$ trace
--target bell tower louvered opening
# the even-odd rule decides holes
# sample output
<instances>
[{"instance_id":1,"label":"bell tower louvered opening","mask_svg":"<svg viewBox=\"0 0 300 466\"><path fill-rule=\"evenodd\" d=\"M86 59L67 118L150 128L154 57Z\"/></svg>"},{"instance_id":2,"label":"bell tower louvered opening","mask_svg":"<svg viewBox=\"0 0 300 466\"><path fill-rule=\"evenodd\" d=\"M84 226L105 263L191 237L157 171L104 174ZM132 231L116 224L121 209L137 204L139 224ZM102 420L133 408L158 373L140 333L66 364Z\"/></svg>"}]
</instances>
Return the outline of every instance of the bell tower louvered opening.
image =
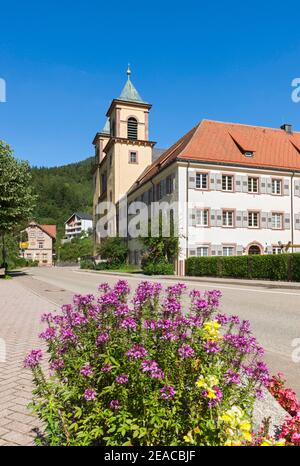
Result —
<instances>
[{"instance_id":1,"label":"bell tower louvered opening","mask_svg":"<svg viewBox=\"0 0 300 466\"><path fill-rule=\"evenodd\" d=\"M127 138L131 140L137 140L138 138L138 123L136 119L132 117L131 116L128 120L127 125Z\"/></svg>"}]
</instances>

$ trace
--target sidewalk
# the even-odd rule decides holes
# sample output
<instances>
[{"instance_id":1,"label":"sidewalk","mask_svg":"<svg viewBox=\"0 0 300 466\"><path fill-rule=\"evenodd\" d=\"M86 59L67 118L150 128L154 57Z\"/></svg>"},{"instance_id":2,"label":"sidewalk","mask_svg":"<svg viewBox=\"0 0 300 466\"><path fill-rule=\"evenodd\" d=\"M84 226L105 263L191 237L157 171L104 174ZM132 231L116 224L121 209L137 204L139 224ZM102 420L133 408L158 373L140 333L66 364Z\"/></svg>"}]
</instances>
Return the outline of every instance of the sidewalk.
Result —
<instances>
[{"instance_id":1,"label":"sidewalk","mask_svg":"<svg viewBox=\"0 0 300 466\"><path fill-rule=\"evenodd\" d=\"M196 284L208 283L234 285L252 287L261 287L271 289L281 289L300 290L300 282L275 281L265 280L256 280L228 278L210 277L196 277L172 275L155 275L151 276L140 273L136 273L116 272L107 270L101 271L86 269L79 269L74 272L80 273L83 272L107 275L127 277L137 277L145 280L169 280L185 282L198 283Z\"/></svg>"},{"instance_id":2,"label":"sidewalk","mask_svg":"<svg viewBox=\"0 0 300 466\"><path fill-rule=\"evenodd\" d=\"M26 407L31 400L32 384L31 371L23 368L23 361L27 353L34 348L43 348L38 337L43 328L40 319L41 314L53 310L54 305L27 290L13 280L0 280L0 340L6 344L6 362L0 361L0 445L34 445L35 430L41 427L38 419L33 416Z\"/></svg>"}]
</instances>

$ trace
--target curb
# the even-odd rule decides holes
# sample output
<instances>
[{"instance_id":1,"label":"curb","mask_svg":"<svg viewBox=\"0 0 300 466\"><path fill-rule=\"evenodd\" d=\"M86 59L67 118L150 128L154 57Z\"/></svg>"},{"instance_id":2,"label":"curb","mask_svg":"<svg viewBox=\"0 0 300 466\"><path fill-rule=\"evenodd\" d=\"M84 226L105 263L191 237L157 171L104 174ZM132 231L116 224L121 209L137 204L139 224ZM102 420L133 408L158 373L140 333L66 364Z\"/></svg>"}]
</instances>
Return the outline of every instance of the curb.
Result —
<instances>
[{"instance_id":1,"label":"curb","mask_svg":"<svg viewBox=\"0 0 300 466\"><path fill-rule=\"evenodd\" d=\"M156 275L150 276L139 273L114 272L108 270L104 271L100 271L87 269L80 269L80 271L76 270L75 273L79 273L84 272L89 273L93 273L101 275L123 276L126 277L136 277L148 279L178 281L182 281L194 283L212 283L217 284L236 285L248 287L260 287L270 289L279 289L296 290L300 290L300 283L292 282L279 282L253 281L237 279L224 279L216 277L184 277L176 275L172 276L168 275Z\"/></svg>"}]
</instances>

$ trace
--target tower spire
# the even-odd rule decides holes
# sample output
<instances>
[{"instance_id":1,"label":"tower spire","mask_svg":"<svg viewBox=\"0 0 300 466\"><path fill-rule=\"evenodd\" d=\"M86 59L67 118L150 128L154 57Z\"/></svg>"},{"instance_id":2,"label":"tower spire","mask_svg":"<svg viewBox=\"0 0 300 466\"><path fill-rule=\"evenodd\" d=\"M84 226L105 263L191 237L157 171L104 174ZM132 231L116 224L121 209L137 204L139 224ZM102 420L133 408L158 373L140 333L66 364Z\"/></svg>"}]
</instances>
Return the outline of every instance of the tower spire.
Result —
<instances>
[{"instance_id":1,"label":"tower spire","mask_svg":"<svg viewBox=\"0 0 300 466\"><path fill-rule=\"evenodd\" d=\"M129 62L128 64L127 73L128 80L130 80L131 71Z\"/></svg>"}]
</instances>

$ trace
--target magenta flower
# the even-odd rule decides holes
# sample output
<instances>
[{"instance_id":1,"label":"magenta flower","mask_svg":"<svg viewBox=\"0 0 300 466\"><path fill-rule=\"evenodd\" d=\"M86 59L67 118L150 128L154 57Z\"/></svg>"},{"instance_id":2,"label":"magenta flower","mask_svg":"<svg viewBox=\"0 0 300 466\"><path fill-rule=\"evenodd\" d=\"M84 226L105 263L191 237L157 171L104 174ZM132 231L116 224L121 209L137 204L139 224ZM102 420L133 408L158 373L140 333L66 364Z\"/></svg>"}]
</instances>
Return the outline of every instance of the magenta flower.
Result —
<instances>
[{"instance_id":1,"label":"magenta flower","mask_svg":"<svg viewBox=\"0 0 300 466\"><path fill-rule=\"evenodd\" d=\"M142 372L149 372L156 371L158 369L158 365L156 361L152 360L144 360L141 364Z\"/></svg>"},{"instance_id":2,"label":"magenta flower","mask_svg":"<svg viewBox=\"0 0 300 466\"><path fill-rule=\"evenodd\" d=\"M109 405L110 405L110 408L114 410L117 410L119 408L120 404L119 400L115 399L117 400L112 400Z\"/></svg>"},{"instance_id":3,"label":"magenta flower","mask_svg":"<svg viewBox=\"0 0 300 466\"><path fill-rule=\"evenodd\" d=\"M223 350L222 349L221 346L217 343L213 341L207 341L204 346L205 351L208 353L218 353Z\"/></svg>"},{"instance_id":4,"label":"magenta flower","mask_svg":"<svg viewBox=\"0 0 300 466\"><path fill-rule=\"evenodd\" d=\"M148 353L146 349L142 346L138 344L135 344L133 347L126 352L126 356L127 356L131 359L139 359L144 358L147 354Z\"/></svg>"},{"instance_id":5,"label":"magenta flower","mask_svg":"<svg viewBox=\"0 0 300 466\"><path fill-rule=\"evenodd\" d=\"M50 363L50 369L53 371L58 371L63 368L65 364L63 359L56 359L51 362Z\"/></svg>"},{"instance_id":6,"label":"magenta flower","mask_svg":"<svg viewBox=\"0 0 300 466\"><path fill-rule=\"evenodd\" d=\"M102 374L103 373L107 373L111 371L112 369L112 364L108 363L107 363L103 365L101 369Z\"/></svg>"},{"instance_id":7,"label":"magenta flower","mask_svg":"<svg viewBox=\"0 0 300 466\"><path fill-rule=\"evenodd\" d=\"M120 374L120 375L116 377L116 383L121 384L119 385L123 385L127 384L129 379L128 375L124 374Z\"/></svg>"},{"instance_id":8,"label":"magenta flower","mask_svg":"<svg viewBox=\"0 0 300 466\"><path fill-rule=\"evenodd\" d=\"M184 344L178 349L179 356L183 359L186 359L191 358L194 354L195 352L193 348L188 345Z\"/></svg>"},{"instance_id":9,"label":"magenta flower","mask_svg":"<svg viewBox=\"0 0 300 466\"><path fill-rule=\"evenodd\" d=\"M87 401L91 401L95 399L97 395L96 391L92 389L86 389L84 393L84 397Z\"/></svg>"},{"instance_id":10,"label":"magenta flower","mask_svg":"<svg viewBox=\"0 0 300 466\"><path fill-rule=\"evenodd\" d=\"M150 372L150 376L152 379L156 379L160 380L164 378L165 376L164 372L159 368L155 370Z\"/></svg>"},{"instance_id":11,"label":"magenta flower","mask_svg":"<svg viewBox=\"0 0 300 466\"><path fill-rule=\"evenodd\" d=\"M108 283L103 283L99 285L98 288L99 291L106 293L110 290L110 287Z\"/></svg>"},{"instance_id":12,"label":"magenta flower","mask_svg":"<svg viewBox=\"0 0 300 466\"><path fill-rule=\"evenodd\" d=\"M123 297L130 293L130 288L128 282L125 280L119 280L114 287L114 291L118 296Z\"/></svg>"},{"instance_id":13,"label":"magenta flower","mask_svg":"<svg viewBox=\"0 0 300 466\"><path fill-rule=\"evenodd\" d=\"M232 383L233 384L240 384L241 379L240 375L231 369L228 369L224 375L225 382L228 384Z\"/></svg>"},{"instance_id":14,"label":"magenta flower","mask_svg":"<svg viewBox=\"0 0 300 466\"><path fill-rule=\"evenodd\" d=\"M81 374L86 377L91 377L93 375L93 371L91 366L90 363L86 363L85 365L84 363L84 367L83 365L80 370L80 374Z\"/></svg>"},{"instance_id":15,"label":"magenta flower","mask_svg":"<svg viewBox=\"0 0 300 466\"><path fill-rule=\"evenodd\" d=\"M35 349L37 350L32 350L26 357L24 361L24 367L26 368L30 368L32 369L38 366L42 358L43 354L41 349Z\"/></svg>"},{"instance_id":16,"label":"magenta flower","mask_svg":"<svg viewBox=\"0 0 300 466\"><path fill-rule=\"evenodd\" d=\"M163 400L167 400L171 399L175 396L176 392L173 386L164 385L164 386L160 391L160 395Z\"/></svg>"},{"instance_id":17,"label":"magenta flower","mask_svg":"<svg viewBox=\"0 0 300 466\"><path fill-rule=\"evenodd\" d=\"M101 346L103 344L107 341L109 340L109 336L108 333L105 332L100 334L96 337L96 344L97 346Z\"/></svg>"},{"instance_id":18,"label":"magenta flower","mask_svg":"<svg viewBox=\"0 0 300 466\"><path fill-rule=\"evenodd\" d=\"M132 317L128 317L124 319L123 319L120 324L121 328L123 328L129 330L135 330L137 326L135 319L131 318Z\"/></svg>"},{"instance_id":19,"label":"magenta flower","mask_svg":"<svg viewBox=\"0 0 300 466\"><path fill-rule=\"evenodd\" d=\"M47 341L50 341L54 339L56 335L56 332L54 328L53 327L49 327L39 335L39 338L43 339Z\"/></svg>"}]
</instances>

